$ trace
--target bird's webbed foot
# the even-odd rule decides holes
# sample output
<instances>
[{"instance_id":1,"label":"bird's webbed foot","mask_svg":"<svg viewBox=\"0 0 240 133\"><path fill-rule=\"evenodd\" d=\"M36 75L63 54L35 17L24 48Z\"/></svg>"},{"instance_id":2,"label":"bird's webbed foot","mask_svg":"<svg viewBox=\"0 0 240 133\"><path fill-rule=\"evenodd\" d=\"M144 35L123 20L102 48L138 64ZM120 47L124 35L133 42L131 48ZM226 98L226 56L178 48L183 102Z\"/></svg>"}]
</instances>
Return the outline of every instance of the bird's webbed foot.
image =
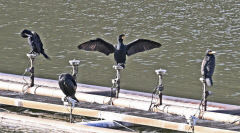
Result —
<instances>
[{"instance_id":1,"label":"bird's webbed foot","mask_svg":"<svg viewBox=\"0 0 240 133\"><path fill-rule=\"evenodd\" d=\"M60 99L64 102L68 102L67 99L66 95L65 97L63 97Z\"/></svg>"},{"instance_id":2,"label":"bird's webbed foot","mask_svg":"<svg viewBox=\"0 0 240 133\"><path fill-rule=\"evenodd\" d=\"M64 105L66 106L70 105L69 104L67 97L65 96L66 97L62 97L61 99Z\"/></svg>"},{"instance_id":3,"label":"bird's webbed foot","mask_svg":"<svg viewBox=\"0 0 240 133\"><path fill-rule=\"evenodd\" d=\"M29 52L29 54L33 54L35 52L33 50Z\"/></svg>"},{"instance_id":4,"label":"bird's webbed foot","mask_svg":"<svg viewBox=\"0 0 240 133\"><path fill-rule=\"evenodd\" d=\"M120 68L118 69L124 69L125 68L125 64L123 63L117 63L117 64Z\"/></svg>"},{"instance_id":5,"label":"bird's webbed foot","mask_svg":"<svg viewBox=\"0 0 240 133\"><path fill-rule=\"evenodd\" d=\"M66 97L65 96L66 100L70 106L75 107L75 104L78 102L76 100L70 97Z\"/></svg>"},{"instance_id":6,"label":"bird's webbed foot","mask_svg":"<svg viewBox=\"0 0 240 133\"><path fill-rule=\"evenodd\" d=\"M38 55L40 54L32 50L29 54L34 54Z\"/></svg>"}]
</instances>

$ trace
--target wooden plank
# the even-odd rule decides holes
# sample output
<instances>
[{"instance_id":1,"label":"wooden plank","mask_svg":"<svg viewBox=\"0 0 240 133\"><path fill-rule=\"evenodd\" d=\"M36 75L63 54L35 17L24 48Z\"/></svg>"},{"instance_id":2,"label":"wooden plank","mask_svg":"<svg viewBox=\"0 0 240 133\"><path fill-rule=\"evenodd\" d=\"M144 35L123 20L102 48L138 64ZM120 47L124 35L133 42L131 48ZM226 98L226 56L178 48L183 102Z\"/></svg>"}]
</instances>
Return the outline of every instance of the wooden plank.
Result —
<instances>
[{"instance_id":1,"label":"wooden plank","mask_svg":"<svg viewBox=\"0 0 240 133\"><path fill-rule=\"evenodd\" d=\"M102 111L91 109L90 109L75 107L73 111L73 114L78 115L80 115L92 117L110 120L114 120L126 122L143 125L156 127L169 129L173 130L184 131L189 131L190 128L188 124L182 123L172 122L164 120L156 119L152 119L144 117L128 115L124 114L115 113L107 111ZM44 110L49 111L65 113L69 113L69 108L66 107L62 105L58 105L54 104L37 102L34 101L17 99L6 97L0 96L0 103L10 105L24 107L28 108ZM208 132L213 132L230 133L237 133L236 131L232 131L228 130L220 129L213 128L200 126L195 126L195 132L204 133L205 133L207 129Z\"/></svg>"}]
</instances>

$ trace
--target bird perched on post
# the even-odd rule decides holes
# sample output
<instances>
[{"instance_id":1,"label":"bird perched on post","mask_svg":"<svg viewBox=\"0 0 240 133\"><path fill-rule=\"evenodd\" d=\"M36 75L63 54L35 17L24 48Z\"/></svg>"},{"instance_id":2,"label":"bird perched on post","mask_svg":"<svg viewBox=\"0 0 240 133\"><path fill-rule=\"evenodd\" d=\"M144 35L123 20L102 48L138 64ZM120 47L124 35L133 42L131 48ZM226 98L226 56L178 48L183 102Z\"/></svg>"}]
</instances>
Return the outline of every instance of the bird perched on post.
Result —
<instances>
[{"instance_id":1,"label":"bird perched on post","mask_svg":"<svg viewBox=\"0 0 240 133\"><path fill-rule=\"evenodd\" d=\"M32 51L29 53L33 53L42 54L46 59L50 59L48 55L44 52L43 45L38 34L36 32L25 29L21 32L21 36L24 38L28 38L28 42L31 47Z\"/></svg>"},{"instance_id":2,"label":"bird perched on post","mask_svg":"<svg viewBox=\"0 0 240 133\"><path fill-rule=\"evenodd\" d=\"M216 52L209 49L206 52L206 54L202 62L201 69L201 74L203 77L204 82L206 82L207 86L211 86L213 85L212 76L214 72L215 66L215 58L214 53L216 53Z\"/></svg>"},{"instance_id":3,"label":"bird perched on post","mask_svg":"<svg viewBox=\"0 0 240 133\"><path fill-rule=\"evenodd\" d=\"M111 43L109 43L100 38L98 38L94 40L90 40L79 45L78 48L81 49L89 51L98 51L105 54L106 55L110 55L108 54L114 53L114 58L117 64L123 66L121 67L125 67L126 57L126 55L130 56L139 52L141 52L155 48L157 48L161 46L161 44L160 43L145 39L138 39L126 45L124 45L123 40L125 39L125 35L124 34L120 34L118 38L118 43L115 48Z\"/></svg>"},{"instance_id":4,"label":"bird perched on post","mask_svg":"<svg viewBox=\"0 0 240 133\"><path fill-rule=\"evenodd\" d=\"M75 96L76 91L77 87L77 86L76 82L72 75L67 73L64 73L60 75L59 78L59 83L58 81L59 86L62 91L66 96L65 98L69 97L77 101L78 102L79 102Z\"/></svg>"}]
</instances>

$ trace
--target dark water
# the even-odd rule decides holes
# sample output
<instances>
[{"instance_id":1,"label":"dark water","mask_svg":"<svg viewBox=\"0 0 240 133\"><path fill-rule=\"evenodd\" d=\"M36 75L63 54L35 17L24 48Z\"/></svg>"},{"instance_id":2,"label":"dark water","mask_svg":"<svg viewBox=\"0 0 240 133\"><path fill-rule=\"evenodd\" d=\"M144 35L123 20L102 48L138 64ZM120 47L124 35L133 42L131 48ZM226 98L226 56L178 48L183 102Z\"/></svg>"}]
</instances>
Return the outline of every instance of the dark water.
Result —
<instances>
[{"instance_id":1,"label":"dark water","mask_svg":"<svg viewBox=\"0 0 240 133\"><path fill-rule=\"evenodd\" d=\"M28 63L28 59L26 53L30 51L27 40L20 37L19 32L25 28L36 31L41 37L46 53L51 57L51 61L44 59L43 56L39 56L36 61L36 77L56 79L61 72L70 72L71 68L69 65L68 60L75 58L81 60L78 82L104 86L111 86L111 79L115 77L115 71L111 68L114 63L113 55L107 56L97 52L87 52L78 50L77 45L85 41L98 37L103 38L107 41L113 43L117 43L117 36L123 33L127 34L126 44L138 38L150 39L162 43L161 48L131 56L127 59L126 69L122 73L121 87L125 89L151 92L156 84L157 77L154 70L160 68L167 69L167 75L164 76L165 89L164 94L168 95L198 99L201 97L200 69L201 61L207 48L211 48L217 52L216 57L216 69L213 77L214 85L210 90L215 94L208 99L211 101L234 104L240 105L239 99L240 95L240 33L240 1L236 0L203 1L173 0L168 1L158 0L145 1L131 0L120 1L116 0L95 0L91 1L85 0L53 0L49 1L41 0L0 0L0 71L7 73L22 74Z\"/></svg>"}]
</instances>

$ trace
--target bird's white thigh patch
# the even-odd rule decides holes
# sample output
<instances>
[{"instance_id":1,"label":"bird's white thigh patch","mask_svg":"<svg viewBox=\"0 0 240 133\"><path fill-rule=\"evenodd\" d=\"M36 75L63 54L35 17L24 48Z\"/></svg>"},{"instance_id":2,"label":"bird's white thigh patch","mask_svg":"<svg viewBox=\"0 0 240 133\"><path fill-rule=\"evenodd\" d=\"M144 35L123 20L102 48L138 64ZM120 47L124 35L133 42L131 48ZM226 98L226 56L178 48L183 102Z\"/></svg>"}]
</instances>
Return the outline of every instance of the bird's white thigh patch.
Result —
<instances>
[{"instance_id":1,"label":"bird's white thigh patch","mask_svg":"<svg viewBox=\"0 0 240 133\"><path fill-rule=\"evenodd\" d=\"M206 85L210 87L211 86L212 86L211 80L208 78L204 79L206 80Z\"/></svg>"}]
</instances>

